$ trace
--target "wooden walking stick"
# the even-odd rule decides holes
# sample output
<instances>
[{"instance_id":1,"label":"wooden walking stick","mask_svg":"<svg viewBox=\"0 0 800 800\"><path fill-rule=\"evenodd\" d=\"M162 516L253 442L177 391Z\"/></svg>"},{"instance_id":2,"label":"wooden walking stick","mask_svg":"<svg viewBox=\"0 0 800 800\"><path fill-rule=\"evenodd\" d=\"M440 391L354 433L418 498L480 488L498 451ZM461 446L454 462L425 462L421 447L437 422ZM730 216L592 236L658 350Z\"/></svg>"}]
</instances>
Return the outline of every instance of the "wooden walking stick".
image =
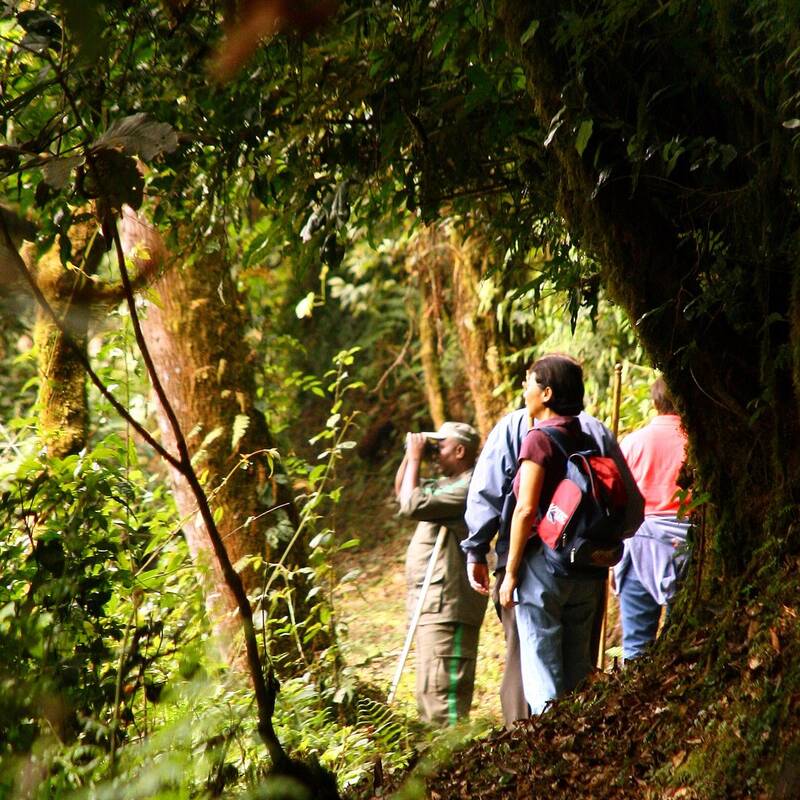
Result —
<instances>
[{"instance_id":1,"label":"wooden walking stick","mask_svg":"<svg viewBox=\"0 0 800 800\"><path fill-rule=\"evenodd\" d=\"M421 615L424 604L432 579L438 557L443 546L448 531L445 526L441 526L438 533L425 574L414 613L411 620L403 648L395 672L386 701L387 705L393 702Z\"/></svg>"},{"instance_id":2,"label":"wooden walking stick","mask_svg":"<svg viewBox=\"0 0 800 800\"><path fill-rule=\"evenodd\" d=\"M608 601L610 594L611 571L609 570L603 589L602 603L603 613L599 616L599 627L596 658L596 667L602 671L605 665L605 646L607 629ZM615 439L617 438L619 426L621 395L622 363L615 364L612 391L612 409L611 428Z\"/></svg>"}]
</instances>

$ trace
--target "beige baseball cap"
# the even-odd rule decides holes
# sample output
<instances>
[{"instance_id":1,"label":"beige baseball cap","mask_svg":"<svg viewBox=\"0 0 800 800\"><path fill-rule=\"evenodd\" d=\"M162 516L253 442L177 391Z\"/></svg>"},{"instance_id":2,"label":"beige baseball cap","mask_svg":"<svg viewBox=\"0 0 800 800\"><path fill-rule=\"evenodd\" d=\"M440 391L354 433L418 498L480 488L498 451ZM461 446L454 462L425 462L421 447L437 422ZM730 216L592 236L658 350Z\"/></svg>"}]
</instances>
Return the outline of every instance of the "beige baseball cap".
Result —
<instances>
[{"instance_id":1,"label":"beige baseball cap","mask_svg":"<svg viewBox=\"0 0 800 800\"><path fill-rule=\"evenodd\" d=\"M478 432L471 425L462 422L446 421L441 426L436 432L424 432L423 435L427 438L439 440L450 438L463 443L470 444L477 444L480 438Z\"/></svg>"}]
</instances>

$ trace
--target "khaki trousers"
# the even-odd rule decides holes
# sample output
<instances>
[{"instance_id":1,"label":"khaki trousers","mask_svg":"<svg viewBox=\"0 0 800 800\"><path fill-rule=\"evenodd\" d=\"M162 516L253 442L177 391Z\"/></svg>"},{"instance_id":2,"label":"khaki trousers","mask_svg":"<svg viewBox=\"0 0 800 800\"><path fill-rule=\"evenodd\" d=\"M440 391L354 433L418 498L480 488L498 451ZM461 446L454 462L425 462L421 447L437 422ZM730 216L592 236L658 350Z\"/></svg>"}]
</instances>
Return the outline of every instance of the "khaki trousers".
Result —
<instances>
[{"instance_id":1,"label":"khaki trousers","mask_svg":"<svg viewBox=\"0 0 800 800\"><path fill-rule=\"evenodd\" d=\"M526 719L530 716L530 711L524 695L520 655L520 643L514 608L506 609L501 606L499 600L499 589L504 577L505 569L498 569L495 574L492 598L494 605L503 627L506 647L504 669L500 690L500 698L503 717L506 728L511 729L517 720Z\"/></svg>"},{"instance_id":2,"label":"khaki trousers","mask_svg":"<svg viewBox=\"0 0 800 800\"><path fill-rule=\"evenodd\" d=\"M454 725L457 721L468 717L472 701L480 627L458 623L435 623L418 626L416 634L416 697L419 715L425 721L438 725Z\"/></svg>"}]
</instances>

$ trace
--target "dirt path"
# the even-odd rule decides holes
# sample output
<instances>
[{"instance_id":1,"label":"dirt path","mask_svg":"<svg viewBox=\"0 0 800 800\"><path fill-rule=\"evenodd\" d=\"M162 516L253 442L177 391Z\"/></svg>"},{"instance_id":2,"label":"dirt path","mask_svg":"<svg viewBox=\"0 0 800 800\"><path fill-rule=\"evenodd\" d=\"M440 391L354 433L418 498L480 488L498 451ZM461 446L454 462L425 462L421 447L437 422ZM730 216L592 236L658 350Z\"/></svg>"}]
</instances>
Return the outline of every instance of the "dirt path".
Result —
<instances>
[{"instance_id":1,"label":"dirt path","mask_svg":"<svg viewBox=\"0 0 800 800\"><path fill-rule=\"evenodd\" d=\"M387 499L373 518L376 531L373 540L364 531L354 532L362 541L361 547L348 552L348 558L337 565L340 575L351 569L361 569L361 576L357 580L338 586L335 596L336 613L347 632L344 645L346 661L355 668L362 679L389 689L406 633L405 586L404 567L405 551L413 531L414 523L394 517L394 504ZM499 725L501 717L498 689L502 672L502 658L504 650L502 629L491 604L487 610L481 633L472 716ZM412 715L416 714L414 695L414 653L413 647L398 689L397 702Z\"/></svg>"},{"instance_id":2,"label":"dirt path","mask_svg":"<svg viewBox=\"0 0 800 800\"><path fill-rule=\"evenodd\" d=\"M378 685L388 691L406 633L404 558L406 549L415 524L395 516L396 506L389 496L385 496L379 505L370 509L371 531L353 524L352 520L362 518L358 508L368 508L365 498L376 496L371 487L350 500L340 527L361 540L361 546L350 551L336 564L339 575L358 568L361 572L359 579L338 586L334 598L336 613L346 632L343 645L346 660L363 681ZM490 603L481 631L472 716L499 726L502 721L498 691L501 679L504 648L502 627ZM414 695L414 653L413 647L398 688L397 702L411 716L416 714ZM616 601L610 603L609 649L619 644Z\"/></svg>"}]
</instances>

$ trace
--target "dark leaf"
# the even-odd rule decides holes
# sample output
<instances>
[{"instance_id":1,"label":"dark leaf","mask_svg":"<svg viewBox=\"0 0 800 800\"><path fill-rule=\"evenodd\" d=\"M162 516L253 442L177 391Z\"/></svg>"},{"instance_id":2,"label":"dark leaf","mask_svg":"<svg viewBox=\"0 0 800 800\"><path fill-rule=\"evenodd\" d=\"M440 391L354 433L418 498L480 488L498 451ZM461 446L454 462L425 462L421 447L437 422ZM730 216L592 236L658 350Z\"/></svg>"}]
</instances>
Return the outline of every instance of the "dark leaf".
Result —
<instances>
[{"instance_id":1,"label":"dark leaf","mask_svg":"<svg viewBox=\"0 0 800 800\"><path fill-rule=\"evenodd\" d=\"M113 149L96 149L87 163L88 168L82 182L83 193L89 198L104 198L113 209L119 210L124 203L135 209L139 208L143 198L144 180L137 167L136 161L123 153Z\"/></svg>"},{"instance_id":2,"label":"dark leaf","mask_svg":"<svg viewBox=\"0 0 800 800\"><path fill-rule=\"evenodd\" d=\"M52 187L48 183L46 180L42 180L37 185L35 192L35 202L38 207L43 207L51 197L53 193Z\"/></svg>"},{"instance_id":3,"label":"dark leaf","mask_svg":"<svg viewBox=\"0 0 800 800\"><path fill-rule=\"evenodd\" d=\"M84 159L79 156L72 156L74 157L56 158L47 161L42 168L45 182L55 189L62 189L68 181L72 172Z\"/></svg>"},{"instance_id":4,"label":"dark leaf","mask_svg":"<svg viewBox=\"0 0 800 800\"><path fill-rule=\"evenodd\" d=\"M20 42L20 46L24 49L37 53L43 53L50 47L57 49L53 40L47 37L32 33L27 33Z\"/></svg>"},{"instance_id":5,"label":"dark leaf","mask_svg":"<svg viewBox=\"0 0 800 800\"><path fill-rule=\"evenodd\" d=\"M64 265L68 264L71 260L72 256L72 245L70 237L66 233L62 233L59 237L59 254L61 263Z\"/></svg>"},{"instance_id":6,"label":"dark leaf","mask_svg":"<svg viewBox=\"0 0 800 800\"><path fill-rule=\"evenodd\" d=\"M320 252L321 261L334 268L338 267L341 263L344 257L345 247L338 242L335 232L331 232L325 237Z\"/></svg>"},{"instance_id":7,"label":"dark leaf","mask_svg":"<svg viewBox=\"0 0 800 800\"><path fill-rule=\"evenodd\" d=\"M103 25L98 4L85 2L85 0L60 0L67 28L74 35L79 47L81 58L85 61L93 61L97 59L103 47L102 25Z\"/></svg>"},{"instance_id":8,"label":"dark leaf","mask_svg":"<svg viewBox=\"0 0 800 800\"><path fill-rule=\"evenodd\" d=\"M37 561L46 569L53 574L59 576L63 573L65 562L65 556L64 549L61 543L58 539L51 539L47 541L40 541L36 547L35 553Z\"/></svg>"},{"instance_id":9,"label":"dark leaf","mask_svg":"<svg viewBox=\"0 0 800 800\"><path fill-rule=\"evenodd\" d=\"M54 17L47 13L41 10L30 10L17 13L17 20L26 32L48 39L57 41L61 39L62 31L60 26Z\"/></svg>"}]
</instances>

